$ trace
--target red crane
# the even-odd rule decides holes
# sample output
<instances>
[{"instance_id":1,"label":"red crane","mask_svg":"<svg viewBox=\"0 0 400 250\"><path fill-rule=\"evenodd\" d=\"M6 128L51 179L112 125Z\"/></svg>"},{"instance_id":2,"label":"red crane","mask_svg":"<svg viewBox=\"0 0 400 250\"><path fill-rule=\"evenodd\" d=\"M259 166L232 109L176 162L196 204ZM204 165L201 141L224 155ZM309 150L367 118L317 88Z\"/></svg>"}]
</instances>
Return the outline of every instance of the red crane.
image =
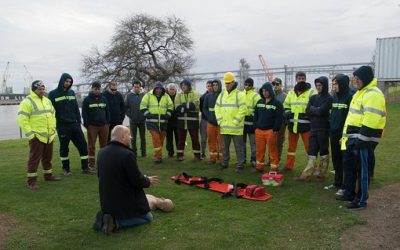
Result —
<instances>
[{"instance_id":1,"label":"red crane","mask_svg":"<svg viewBox=\"0 0 400 250\"><path fill-rule=\"evenodd\" d=\"M263 56L261 55L262 54L258 55L259 59L266 74L268 78L268 81L271 82L273 81L273 76L271 72L270 72L268 67L265 61Z\"/></svg>"}]
</instances>

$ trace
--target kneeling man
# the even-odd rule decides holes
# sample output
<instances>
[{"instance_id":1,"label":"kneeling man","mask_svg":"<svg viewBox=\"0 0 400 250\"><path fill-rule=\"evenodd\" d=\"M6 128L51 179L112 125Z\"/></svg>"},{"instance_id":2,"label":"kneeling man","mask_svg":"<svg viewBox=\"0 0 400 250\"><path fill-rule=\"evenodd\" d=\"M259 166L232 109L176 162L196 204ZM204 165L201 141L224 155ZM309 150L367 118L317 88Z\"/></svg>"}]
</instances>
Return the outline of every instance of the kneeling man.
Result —
<instances>
[{"instance_id":1,"label":"kneeling man","mask_svg":"<svg viewBox=\"0 0 400 250\"><path fill-rule=\"evenodd\" d=\"M100 150L97 158L101 212L98 213L94 227L94 229L103 231L104 233L109 234L115 230L120 228L136 226L152 222L153 217L150 211L150 207L143 188L147 188L158 182L157 176L144 176L139 170L136 160L135 154L129 147L131 140L130 130L126 127L118 124L111 132L111 142L105 147Z\"/></svg>"}]
</instances>

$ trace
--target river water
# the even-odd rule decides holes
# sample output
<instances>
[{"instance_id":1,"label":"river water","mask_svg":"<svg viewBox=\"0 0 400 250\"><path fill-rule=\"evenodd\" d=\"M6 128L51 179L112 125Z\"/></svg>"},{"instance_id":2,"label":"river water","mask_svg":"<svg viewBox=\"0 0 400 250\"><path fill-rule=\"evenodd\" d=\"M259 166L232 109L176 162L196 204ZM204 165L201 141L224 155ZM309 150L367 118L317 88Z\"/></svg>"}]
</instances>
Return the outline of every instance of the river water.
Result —
<instances>
[{"instance_id":1,"label":"river water","mask_svg":"<svg viewBox=\"0 0 400 250\"><path fill-rule=\"evenodd\" d=\"M20 131L19 126L17 120L17 115L19 106L17 105L0 105L0 140L12 139L16 139L20 138ZM129 126L129 120L126 116L123 124L127 126L128 124ZM25 138L25 134L22 134L22 137ZM86 130L82 127L84 131Z\"/></svg>"},{"instance_id":2,"label":"river water","mask_svg":"<svg viewBox=\"0 0 400 250\"><path fill-rule=\"evenodd\" d=\"M20 138L20 131L17 120L18 105L0 105L0 140L9 139L15 139Z\"/></svg>"}]
</instances>

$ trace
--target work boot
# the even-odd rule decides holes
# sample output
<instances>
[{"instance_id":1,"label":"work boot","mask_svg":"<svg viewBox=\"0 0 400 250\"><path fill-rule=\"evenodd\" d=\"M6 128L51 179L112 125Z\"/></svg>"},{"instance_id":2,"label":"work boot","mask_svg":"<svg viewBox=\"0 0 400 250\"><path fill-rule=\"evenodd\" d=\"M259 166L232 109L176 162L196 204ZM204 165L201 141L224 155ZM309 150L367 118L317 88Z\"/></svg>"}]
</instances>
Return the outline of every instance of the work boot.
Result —
<instances>
[{"instance_id":1,"label":"work boot","mask_svg":"<svg viewBox=\"0 0 400 250\"><path fill-rule=\"evenodd\" d=\"M72 175L72 172L68 170L64 169L63 171L63 175L65 176L69 176Z\"/></svg>"},{"instance_id":2,"label":"work boot","mask_svg":"<svg viewBox=\"0 0 400 250\"><path fill-rule=\"evenodd\" d=\"M162 159L163 158L159 157L155 159L154 162L155 164L159 164L162 163Z\"/></svg>"},{"instance_id":3,"label":"work boot","mask_svg":"<svg viewBox=\"0 0 400 250\"><path fill-rule=\"evenodd\" d=\"M63 180L59 177L55 176L51 174L47 175L46 173L45 176L45 181L58 181Z\"/></svg>"},{"instance_id":4,"label":"work boot","mask_svg":"<svg viewBox=\"0 0 400 250\"><path fill-rule=\"evenodd\" d=\"M101 211L97 212L95 220L95 221L92 227L95 231L100 231L98 232L102 231L103 217L103 215Z\"/></svg>"},{"instance_id":5,"label":"work boot","mask_svg":"<svg viewBox=\"0 0 400 250\"><path fill-rule=\"evenodd\" d=\"M251 173L263 173L264 171L265 170L261 169L255 167L251 169Z\"/></svg>"},{"instance_id":6,"label":"work boot","mask_svg":"<svg viewBox=\"0 0 400 250\"><path fill-rule=\"evenodd\" d=\"M291 169L290 169L284 166L284 167L279 168L278 173L283 173L281 174L287 173L293 170Z\"/></svg>"},{"instance_id":7,"label":"work boot","mask_svg":"<svg viewBox=\"0 0 400 250\"><path fill-rule=\"evenodd\" d=\"M243 166L237 166L235 170L236 174L237 173L243 172L243 168L244 170Z\"/></svg>"},{"instance_id":8,"label":"work boot","mask_svg":"<svg viewBox=\"0 0 400 250\"><path fill-rule=\"evenodd\" d=\"M102 232L108 235L112 233L114 231L115 227L114 219L112 215L108 214L104 214L103 217L103 219Z\"/></svg>"},{"instance_id":9,"label":"work boot","mask_svg":"<svg viewBox=\"0 0 400 250\"><path fill-rule=\"evenodd\" d=\"M313 156L309 155L308 160L307 166L305 168L302 172L301 175L295 180L302 181L308 181L310 180L313 173L316 169L317 167L316 160L316 156Z\"/></svg>"},{"instance_id":10,"label":"work boot","mask_svg":"<svg viewBox=\"0 0 400 250\"><path fill-rule=\"evenodd\" d=\"M320 157L319 172L317 176L317 180L323 181L324 180L328 169L329 163L329 155L325 155Z\"/></svg>"},{"instance_id":11,"label":"work boot","mask_svg":"<svg viewBox=\"0 0 400 250\"><path fill-rule=\"evenodd\" d=\"M31 190L37 190L39 187L36 182L29 184L28 182L27 184L27 188L29 188Z\"/></svg>"},{"instance_id":12,"label":"work boot","mask_svg":"<svg viewBox=\"0 0 400 250\"><path fill-rule=\"evenodd\" d=\"M220 171L221 170L228 168L228 164L222 163L221 163L219 167Z\"/></svg>"}]
</instances>

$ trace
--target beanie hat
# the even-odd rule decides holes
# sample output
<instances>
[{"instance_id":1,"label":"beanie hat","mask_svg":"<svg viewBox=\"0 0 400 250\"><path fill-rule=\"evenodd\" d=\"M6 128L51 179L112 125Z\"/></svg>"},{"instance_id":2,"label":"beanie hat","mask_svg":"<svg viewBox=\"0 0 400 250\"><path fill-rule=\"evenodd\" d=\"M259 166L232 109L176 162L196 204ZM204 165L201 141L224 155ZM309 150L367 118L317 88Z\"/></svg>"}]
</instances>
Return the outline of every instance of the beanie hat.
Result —
<instances>
[{"instance_id":1,"label":"beanie hat","mask_svg":"<svg viewBox=\"0 0 400 250\"><path fill-rule=\"evenodd\" d=\"M276 77L276 78L273 79L272 83L280 85L282 84L282 80L281 79Z\"/></svg>"},{"instance_id":2,"label":"beanie hat","mask_svg":"<svg viewBox=\"0 0 400 250\"><path fill-rule=\"evenodd\" d=\"M354 71L353 74L353 75L358 77L363 83L364 86L368 85L373 79L374 78L374 74L372 68L369 66L361 66L361 67Z\"/></svg>"},{"instance_id":3,"label":"beanie hat","mask_svg":"<svg viewBox=\"0 0 400 250\"><path fill-rule=\"evenodd\" d=\"M193 90L192 89L192 88L190 80L186 79L185 79L181 81L180 86L185 85L187 86L189 91Z\"/></svg>"},{"instance_id":4,"label":"beanie hat","mask_svg":"<svg viewBox=\"0 0 400 250\"><path fill-rule=\"evenodd\" d=\"M32 81L31 90L34 91L40 87L44 86L44 83L40 80L35 80L33 83Z\"/></svg>"},{"instance_id":5,"label":"beanie hat","mask_svg":"<svg viewBox=\"0 0 400 250\"><path fill-rule=\"evenodd\" d=\"M253 87L254 85L254 80L251 78L247 78L244 83L244 85L247 85Z\"/></svg>"}]
</instances>

